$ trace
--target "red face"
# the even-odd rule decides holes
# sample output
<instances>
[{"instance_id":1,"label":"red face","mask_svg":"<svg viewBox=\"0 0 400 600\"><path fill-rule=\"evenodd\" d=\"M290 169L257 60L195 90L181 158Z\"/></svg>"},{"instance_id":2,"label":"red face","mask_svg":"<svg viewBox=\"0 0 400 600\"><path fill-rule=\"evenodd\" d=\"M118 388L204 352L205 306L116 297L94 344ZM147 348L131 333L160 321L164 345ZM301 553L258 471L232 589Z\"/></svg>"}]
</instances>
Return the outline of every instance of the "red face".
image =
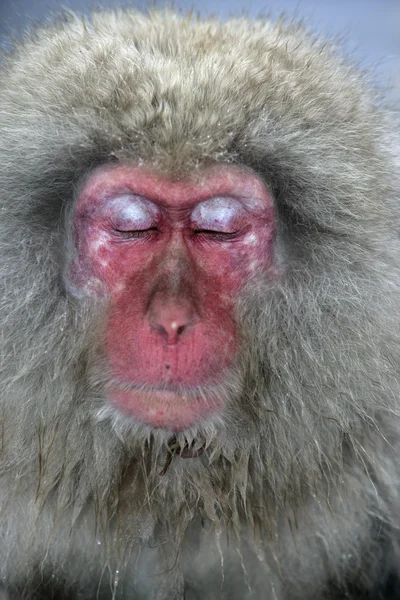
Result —
<instances>
[{"instance_id":1,"label":"red face","mask_svg":"<svg viewBox=\"0 0 400 600\"><path fill-rule=\"evenodd\" d=\"M234 317L235 301L241 289L254 271L274 272L273 253L276 220L272 199L262 182L255 174L238 167L221 166L203 171L200 179L175 181L136 166L103 167L92 175L77 200L74 222L74 240L76 256L66 277L73 290L81 296L106 297L108 309L104 348L110 374L108 390L109 401L138 422L179 432L223 411L223 403L212 390L222 384L235 359L238 343Z\"/></svg>"}]
</instances>

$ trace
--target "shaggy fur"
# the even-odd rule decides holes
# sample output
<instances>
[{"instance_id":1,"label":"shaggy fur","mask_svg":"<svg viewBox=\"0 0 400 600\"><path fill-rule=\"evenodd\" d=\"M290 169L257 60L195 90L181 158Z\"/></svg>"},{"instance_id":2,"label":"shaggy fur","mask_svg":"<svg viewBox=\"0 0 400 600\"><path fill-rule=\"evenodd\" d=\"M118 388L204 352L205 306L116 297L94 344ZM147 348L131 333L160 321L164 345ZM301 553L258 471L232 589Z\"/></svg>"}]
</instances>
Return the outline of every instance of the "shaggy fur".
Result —
<instances>
[{"instance_id":1,"label":"shaggy fur","mask_svg":"<svg viewBox=\"0 0 400 600\"><path fill-rule=\"evenodd\" d=\"M387 579L400 565L398 531L400 519L399 414L400 391L399 270L399 170L394 157L391 124L364 79L332 49L293 24L233 20L223 24L210 19L203 22L171 13L97 13L87 22L70 15L65 22L37 30L4 59L0 79L0 338L1 342L0 577L11 598L124 598L168 600L225 598L287 600L382 597ZM237 320L242 339L241 351L230 380L218 391L228 399L224 415L176 436L136 425L106 405L101 369L95 358L101 343L104 306L68 297L61 274L70 243L74 199L84 177L101 164L129 161L152 165L176 178L215 162L244 164L262 176L276 200L279 230L276 251L281 276L274 282L260 274L244 290L237 307ZM178 449L189 443L207 446L203 456L186 460L168 453L174 442Z\"/></svg>"}]
</instances>

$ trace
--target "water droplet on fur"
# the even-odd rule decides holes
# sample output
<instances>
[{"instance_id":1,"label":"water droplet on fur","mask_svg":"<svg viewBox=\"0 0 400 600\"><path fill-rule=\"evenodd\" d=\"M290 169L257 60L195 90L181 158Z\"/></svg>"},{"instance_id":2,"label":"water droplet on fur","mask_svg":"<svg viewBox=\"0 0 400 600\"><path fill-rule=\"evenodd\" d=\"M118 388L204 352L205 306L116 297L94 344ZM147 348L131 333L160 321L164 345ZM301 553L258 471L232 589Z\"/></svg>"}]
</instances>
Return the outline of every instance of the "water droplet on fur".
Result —
<instances>
[{"instance_id":1,"label":"water droplet on fur","mask_svg":"<svg viewBox=\"0 0 400 600\"><path fill-rule=\"evenodd\" d=\"M114 582L114 593L115 593L117 586L118 588L119 580L119 570L117 570L115 571Z\"/></svg>"}]
</instances>

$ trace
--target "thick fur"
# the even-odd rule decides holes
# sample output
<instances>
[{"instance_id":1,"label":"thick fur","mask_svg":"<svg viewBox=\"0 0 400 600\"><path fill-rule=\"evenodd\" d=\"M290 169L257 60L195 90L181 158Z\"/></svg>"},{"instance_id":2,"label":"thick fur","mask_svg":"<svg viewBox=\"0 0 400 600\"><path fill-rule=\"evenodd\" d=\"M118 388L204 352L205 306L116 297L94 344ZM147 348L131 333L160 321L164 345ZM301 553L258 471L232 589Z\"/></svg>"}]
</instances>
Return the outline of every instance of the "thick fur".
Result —
<instances>
[{"instance_id":1,"label":"thick fur","mask_svg":"<svg viewBox=\"0 0 400 600\"><path fill-rule=\"evenodd\" d=\"M159 11L147 16L134 12L94 14L87 22L69 15L65 22L39 29L4 59L0 83L0 286L1 475L0 578L10 598L29 598L243 599L383 598L385 581L399 570L400 468L398 459L400 384L399 169L394 156L393 125L362 76L338 56L335 49L318 41L294 24L233 20L224 24ZM70 243L74 199L83 179L96 167L115 161L149 164L177 178L214 162L243 164L257 171L276 198L279 224L276 258L280 275L274 282L261 273L246 287L236 309L242 349L230 381L219 390L227 399L227 409L221 417L177 436L178 448L192 442L207 449L200 458L185 459L175 456L165 470L172 433L138 427L106 405L96 350L101 344L104 306L67 297L62 275Z\"/></svg>"}]
</instances>

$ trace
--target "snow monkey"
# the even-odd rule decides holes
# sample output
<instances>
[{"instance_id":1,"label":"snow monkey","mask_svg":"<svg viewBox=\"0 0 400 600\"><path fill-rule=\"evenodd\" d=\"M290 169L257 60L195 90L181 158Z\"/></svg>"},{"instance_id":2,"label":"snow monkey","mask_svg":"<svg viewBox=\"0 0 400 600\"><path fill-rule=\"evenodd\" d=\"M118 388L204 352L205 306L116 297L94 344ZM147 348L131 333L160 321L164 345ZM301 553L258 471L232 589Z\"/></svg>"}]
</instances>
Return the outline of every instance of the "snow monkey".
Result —
<instances>
[{"instance_id":1,"label":"snow monkey","mask_svg":"<svg viewBox=\"0 0 400 600\"><path fill-rule=\"evenodd\" d=\"M129 10L97 13L84 19L68 14L66 20L38 27L2 59L0 82L0 382L0 580L7 599L264 600L388 599L399 571L400 479L399 171L393 122L367 81L333 45L323 43L299 26L286 21L201 19L161 10L146 15Z\"/></svg>"}]
</instances>

